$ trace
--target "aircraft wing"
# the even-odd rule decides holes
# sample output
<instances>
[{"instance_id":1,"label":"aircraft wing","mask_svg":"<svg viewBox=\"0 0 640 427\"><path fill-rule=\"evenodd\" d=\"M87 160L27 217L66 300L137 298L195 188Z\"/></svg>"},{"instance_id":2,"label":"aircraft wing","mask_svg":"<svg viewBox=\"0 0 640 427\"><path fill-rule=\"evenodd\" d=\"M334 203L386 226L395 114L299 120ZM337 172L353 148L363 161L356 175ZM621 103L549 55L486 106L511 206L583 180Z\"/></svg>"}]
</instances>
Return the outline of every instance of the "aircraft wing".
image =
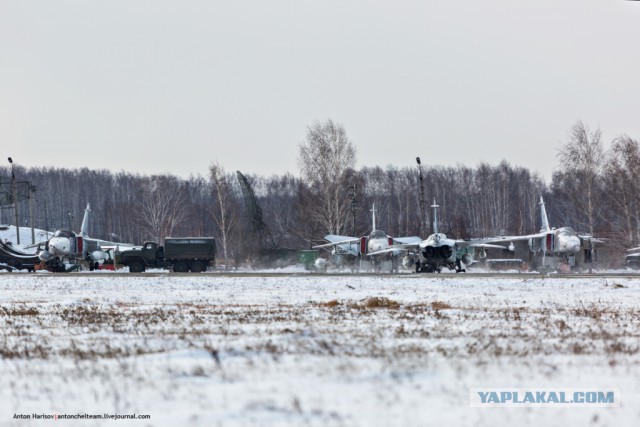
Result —
<instances>
[{"instance_id":1,"label":"aircraft wing","mask_svg":"<svg viewBox=\"0 0 640 427\"><path fill-rule=\"evenodd\" d=\"M388 253L392 252L395 255L403 251L407 251L414 250L420 247L421 240L414 243L399 244L393 245L385 249L373 252L368 253L367 256L371 256Z\"/></svg>"},{"instance_id":2,"label":"aircraft wing","mask_svg":"<svg viewBox=\"0 0 640 427\"><path fill-rule=\"evenodd\" d=\"M313 246L313 248L326 248L333 247L340 252L344 253L348 253L356 256L359 251L359 243L360 239L356 237L345 236L337 235L326 235L324 239L330 242L329 243Z\"/></svg>"},{"instance_id":3,"label":"aircraft wing","mask_svg":"<svg viewBox=\"0 0 640 427\"><path fill-rule=\"evenodd\" d=\"M313 248L321 248L348 244L352 243L356 243L360 241L360 239L355 237L344 236L336 235L327 235L323 238L331 243L313 246Z\"/></svg>"},{"instance_id":4,"label":"aircraft wing","mask_svg":"<svg viewBox=\"0 0 640 427\"><path fill-rule=\"evenodd\" d=\"M519 236L500 236L485 238L481 238L469 240L456 240L456 245L459 247L475 247L489 249L508 249L513 250L513 242L518 241L526 241L533 238L540 238L546 236L548 232L541 232L541 233Z\"/></svg>"},{"instance_id":5,"label":"aircraft wing","mask_svg":"<svg viewBox=\"0 0 640 427\"><path fill-rule=\"evenodd\" d=\"M365 255L369 256L373 256L388 253L392 252L396 252L400 251L400 249L392 247L386 249L368 253Z\"/></svg>"},{"instance_id":6,"label":"aircraft wing","mask_svg":"<svg viewBox=\"0 0 640 427\"><path fill-rule=\"evenodd\" d=\"M137 246L129 243L124 243L107 241L95 238L85 237L84 236L84 241L94 243L99 247L108 247L112 246L115 247L117 246L121 248L129 249L134 247Z\"/></svg>"},{"instance_id":7,"label":"aircraft wing","mask_svg":"<svg viewBox=\"0 0 640 427\"><path fill-rule=\"evenodd\" d=\"M486 248L503 249L507 249L507 246L496 244L480 242L460 241L456 241L457 246L462 247L473 247ZM510 240L509 243L511 242Z\"/></svg>"},{"instance_id":8,"label":"aircraft wing","mask_svg":"<svg viewBox=\"0 0 640 427\"><path fill-rule=\"evenodd\" d=\"M402 244L419 244L422 240L420 237L416 236L411 236L407 237L401 237L393 238L394 241L399 243Z\"/></svg>"},{"instance_id":9,"label":"aircraft wing","mask_svg":"<svg viewBox=\"0 0 640 427\"><path fill-rule=\"evenodd\" d=\"M505 243L517 241L525 241L531 239L540 238L544 237L549 233L545 231L546 232L541 232L534 234L518 236L499 236L487 238L477 239L476 241L487 243L496 243L505 242ZM468 242L475 242L472 240Z\"/></svg>"},{"instance_id":10,"label":"aircraft wing","mask_svg":"<svg viewBox=\"0 0 640 427\"><path fill-rule=\"evenodd\" d=\"M393 238L394 241L398 243L391 246L386 249L381 250L367 253L366 256L373 256L387 253L391 253L395 256L402 252L406 252L412 250L417 249L422 241L421 237L415 236L410 236L406 237Z\"/></svg>"},{"instance_id":11,"label":"aircraft wing","mask_svg":"<svg viewBox=\"0 0 640 427\"><path fill-rule=\"evenodd\" d=\"M604 240L599 239L594 237L590 235L582 234L578 234L578 237L582 240L588 241L592 243L604 243Z\"/></svg>"}]
</instances>

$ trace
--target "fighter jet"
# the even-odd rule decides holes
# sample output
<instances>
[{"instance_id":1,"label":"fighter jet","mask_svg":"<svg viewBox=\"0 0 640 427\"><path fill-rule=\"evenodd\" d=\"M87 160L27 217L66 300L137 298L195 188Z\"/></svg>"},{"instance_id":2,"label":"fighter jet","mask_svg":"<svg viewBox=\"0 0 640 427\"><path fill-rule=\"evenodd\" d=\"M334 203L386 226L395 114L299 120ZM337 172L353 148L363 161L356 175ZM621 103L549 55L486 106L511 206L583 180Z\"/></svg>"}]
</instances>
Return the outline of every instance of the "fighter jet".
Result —
<instances>
[{"instance_id":1,"label":"fighter jet","mask_svg":"<svg viewBox=\"0 0 640 427\"><path fill-rule=\"evenodd\" d=\"M544 201L541 195L539 204L541 215L541 225L540 232L535 234L519 236L501 236L495 239L491 239L492 243L497 243L501 241L506 241L510 242L509 248L513 251L513 242L520 241L527 241L530 252L534 257L541 257L543 267L548 264L547 257L554 257L559 258L561 267L563 264L565 268L575 266L575 257L584 246L586 250L585 256L590 262L593 251L594 244L604 242L590 235L577 233L573 228L567 226L558 228L551 228L549 224Z\"/></svg>"},{"instance_id":2,"label":"fighter jet","mask_svg":"<svg viewBox=\"0 0 640 427\"><path fill-rule=\"evenodd\" d=\"M637 270L640 269L640 247L636 247L627 250L627 254L625 256L626 267Z\"/></svg>"},{"instance_id":3,"label":"fighter jet","mask_svg":"<svg viewBox=\"0 0 640 427\"><path fill-rule=\"evenodd\" d=\"M109 257L108 253L101 248L105 245L118 245L117 243L109 242L103 240L91 238L88 235L90 205L88 202L84 215L81 227L81 230L79 234L67 229L58 229L46 244L45 249L39 252L38 256L40 260L44 261L48 268L53 271L58 272L71 271L80 267L83 262L88 264L90 270L98 269L101 264ZM132 245L119 243L122 246L130 246Z\"/></svg>"},{"instance_id":4,"label":"fighter jet","mask_svg":"<svg viewBox=\"0 0 640 427\"><path fill-rule=\"evenodd\" d=\"M440 273L443 267L453 270L457 273L466 271L462 267L463 263L467 268L474 262L471 248L481 248L483 252L487 248L495 248L504 249L504 246L489 243L487 239L479 239L465 240L448 238L445 234L438 231L437 209L439 208L434 197L434 199L432 207L434 211L434 218L433 233L424 240L407 244L391 246L388 250L404 250L407 254L402 262L405 265L415 264L415 272L435 272ZM385 250L371 254L375 255L386 252Z\"/></svg>"},{"instance_id":5,"label":"fighter jet","mask_svg":"<svg viewBox=\"0 0 640 427\"><path fill-rule=\"evenodd\" d=\"M391 261L391 272L398 270L397 256L405 252L401 249L388 249L396 245L416 243L420 242L421 238L417 236L401 237L393 237L388 235L383 231L376 228L375 204L372 207L372 231L368 236L356 237L337 235L327 235L323 238L330 243L315 246L312 248L332 248L332 254L335 256L346 256L354 258L354 267L359 269L363 261L368 262L373 266L374 270L379 271L385 261Z\"/></svg>"}]
</instances>

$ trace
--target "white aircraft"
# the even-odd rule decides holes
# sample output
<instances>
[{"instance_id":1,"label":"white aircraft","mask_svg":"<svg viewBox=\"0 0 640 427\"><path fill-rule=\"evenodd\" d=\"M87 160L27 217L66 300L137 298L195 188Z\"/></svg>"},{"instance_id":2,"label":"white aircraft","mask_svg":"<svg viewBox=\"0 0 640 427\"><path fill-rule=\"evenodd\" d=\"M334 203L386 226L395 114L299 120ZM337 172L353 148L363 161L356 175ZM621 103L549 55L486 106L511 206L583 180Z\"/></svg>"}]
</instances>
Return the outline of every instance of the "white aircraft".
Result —
<instances>
[{"instance_id":1,"label":"white aircraft","mask_svg":"<svg viewBox=\"0 0 640 427\"><path fill-rule=\"evenodd\" d=\"M640 247L636 247L634 248L628 249L625 258L626 266L629 268L636 269L636 270L640 268Z\"/></svg>"},{"instance_id":2,"label":"white aircraft","mask_svg":"<svg viewBox=\"0 0 640 427\"><path fill-rule=\"evenodd\" d=\"M90 238L88 235L90 205L88 202L83 219L80 234L77 234L70 230L66 229L57 230L45 245L45 249L38 254L39 259L45 262L48 268L57 272L71 271L80 267L80 262L85 261L89 266L90 270L98 269L101 264L109 257L108 253L102 249L102 245L111 245L132 246L127 244L120 244L97 239Z\"/></svg>"},{"instance_id":3,"label":"white aircraft","mask_svg":"<svg viewBox=\"0 0 640 427\"><path fill-rule=\"evenodd\" d=\"M373 266L375 270L380 270L381 264L385 261L391 261L391 271L397 270L397 256L404 252L402 249L393 249L389 250L390 247L398 245L416 243L421 240L419 236L401 237L394 237L387 235L384 231L376 229L375 205L372 206L372 231L368 236L354 237L338 235L327 235L323 238L331 243L314 246L313 248L333 248L332 254L340 256L344 255L355 257L355 261L354 265L359 268L362 261L369 261Z\"/></svg>"},{"instance_id":4,"label":"white aircraft","mask_svg":"<svg viewBox=\"0 0 640 427\"><path fill-rule=\"evenodd\" d=\"M446 234L438 232L438 227L437 210L439 207L434 199L433 205L431 206L434 210L434 233L427 237L427 239L415 243L399 245L396 245L386 250L392 250L403 249L408 253L403 260L403 265L415 264L416 272L441 272L443 267L460 272L465 272L461 265L470 266L474 261L472 255L468 248L482 248L483 252L487 248L495 248L504 249L504 246L491 244L487 241L490 239L481 239L465 240L448 238Z\"/></svg>"},{"instance_id":5,"label":"white aircraft","mask_svg":"<svg viewBox=\"0 0 640 427\"><path fill-rule=\"evenodd\" d=\"M493 244L502 241L510 241L509 249L513 251L513 242L518 241L527 241L530 252L535 256L542 256L542 265L547 266L547 256L560 258L560 263L568 267L575 266L575 255L579 253L584 246L586 246L587 252L586 256L591 257L594 243L602 243L603 241L590 235L577 233L572 227L550 228L544 202L541 195L539 204L541 213L541 228L539 233L521 236L502 236L491 240Z\"/></svg>"}]
</instances>

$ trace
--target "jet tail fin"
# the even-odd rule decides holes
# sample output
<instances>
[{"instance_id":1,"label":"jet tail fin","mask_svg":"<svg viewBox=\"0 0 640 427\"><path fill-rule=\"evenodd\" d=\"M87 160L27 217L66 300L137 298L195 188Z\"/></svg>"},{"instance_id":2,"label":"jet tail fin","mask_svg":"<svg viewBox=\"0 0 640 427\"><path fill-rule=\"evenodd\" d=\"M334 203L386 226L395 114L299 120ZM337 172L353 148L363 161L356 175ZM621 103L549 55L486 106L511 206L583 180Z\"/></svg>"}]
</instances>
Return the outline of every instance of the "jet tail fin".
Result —
<instances>
[{"instance_id":1,"label":"jet tail fin","mask_svg":"<svg viewBox=\"0 0 640 427\"><path fill-rule=\"evenodd\" d=\"M544 202L542 196L540 196L540 200L539 204L541 208L541 227L540 232L543 232L550 231L550 228Z\"/></svg>"},{"instance_id":2,"label":"jet tail fin","mask_svg":"<svg viewBox=\"0 0 640 427\"><path fill-rule=\"evenodd\" d=\"M433 205L431 207L433 208L434 212L433 231L434 235L438 233L438 223L437 210L439 207L439 205L437 205L435 197L434 197L433 201Z\"/></svg>"},{"instance_id":3,"label":"jet tail fin","mask_svg":"<svg viewBox=\"0 0 640 427\"><path fill-rule=\"evenodd\" d=\"M87 203L87 207L86 207L81 227L80 233L82 237L88 237L89 217L89 212L91 212L90 205L90 203Z\"/></svg>"},{"instance_id":4,"label":"jet tail fin","mask_svg":"<svg viewBox=\"0 0 640 427\"><path fill-rule=\"evenodd\" d=\"M372 204L372 210L371 208L372 214L372 231L376 231L376 224L375 207L375 203Z\"/></svg>"}]
</instances>

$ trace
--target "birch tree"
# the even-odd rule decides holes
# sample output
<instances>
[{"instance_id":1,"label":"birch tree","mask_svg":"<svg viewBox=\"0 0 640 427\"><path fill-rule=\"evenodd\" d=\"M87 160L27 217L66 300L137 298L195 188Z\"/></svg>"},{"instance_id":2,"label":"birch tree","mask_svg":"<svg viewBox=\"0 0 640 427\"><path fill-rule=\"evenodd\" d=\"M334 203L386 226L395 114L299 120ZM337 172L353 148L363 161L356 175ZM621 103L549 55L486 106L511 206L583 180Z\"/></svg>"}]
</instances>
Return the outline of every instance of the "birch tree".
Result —
<instances>
[{"instance_id":1,"label":"birch tree","mask_svg":"<svg viewBox=\"0 0 640 427\"><path fill-rule=\"evenodd\" d=\"M230 242L236 222L237 216L236 204L231 186L223 168L217 162L210 165L209 170L209 177L212 189L214 201L214 206L210 209L211 216L219 231L220 235L220 242L222 246L222 250L225 260L225 269L229 268L229 260L232 255L230 249Z\"/></svg>"},{"instance_id":2,"label":"birch tree","mask_svg":"<svg viewBox=\"0 0 640 427\"><path fill-rule=\"evenodd\" d=\"M588 229L589 233L593 234L596 224L598 209L598 199L600 195L600 181L602 177L604 152L600 129L590 132L580 120L572 128L568 141L559 149L558 156L560 163L560 171L554 175L554 181L563 187L566 194L576 208L577 218L585 218L579 222Z\"/></svg>"},{"instance_id":3,"label":"birch tree","mask_svg":"<svg viewBox=\"0 0 640 427\"><path fill-rule=\"evenodd\" d=\"M335 234L340 234L349 208L348 189L350 178L353 174L356 160L356 149L347 136L344 127L329 119L322 123L318 122L307 128L306 140L299 147L299 163L301 175L315 200L306 203L308 217L317 221L329 232Z\"/></svg>"},{"instance_id":4,"label":"birch tree","mask_svg":"<svg viewBox=\"0 0 640 427\"><path fill-rule=\"evenodd\" d=\"M169 176L155 176L146 180L143 185L144 189L141 199L138 204L137 214L140 226L146 234L154 239L157 243L162 243L165 237L170 236L176 226L182 222L186 215L187 211L187 206L180 187L180 183L175 177Z\"/></svg>"},{"instance_id":5,"label":"birch tree","mask_svg":"<svg viewBox=\"0 0 640 427\"><path fill-rule=\"evenodd\" d=\"M640 245L640 219L639 215L640 207L640 144L627 136L621 136L614 140L607 159L605 170L607 193L607 199L610 201L613 213L608 217L610 227L617 231L618 237L629 246L634 247Z\"/></svg>"}]
</instances>

